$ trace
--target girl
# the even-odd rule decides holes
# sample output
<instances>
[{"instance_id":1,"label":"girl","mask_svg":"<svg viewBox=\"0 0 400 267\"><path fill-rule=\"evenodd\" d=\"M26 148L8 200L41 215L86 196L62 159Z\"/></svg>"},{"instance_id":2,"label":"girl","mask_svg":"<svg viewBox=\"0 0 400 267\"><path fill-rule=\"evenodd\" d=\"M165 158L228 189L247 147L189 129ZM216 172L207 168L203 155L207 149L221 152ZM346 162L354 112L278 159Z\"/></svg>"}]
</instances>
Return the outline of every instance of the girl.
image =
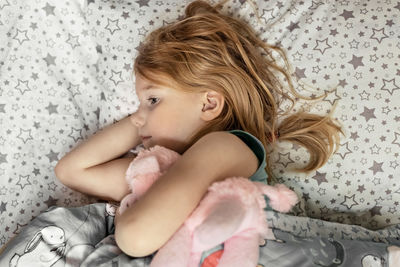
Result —
<instances>
[{"instance_id":1,"label":"girl","mask_svg":"<svg viewBox=\"0 0 400 267\"><path fill-rule=\"evenodd\" d=\"M117 244L126 254L137 257L151 254L158 249L171 237L197 205L212 183L231 176L242 176L261 181L267 181L267 173L272 177L269 160L264 148L278 140L295 142L306 147L310 153L310 161L302 171L316 170L325 163L339 142L340 127L330 118L301 112L287 116L278 124L282 112L279 104L286 99L294 102L293 95L298 97L291 82L286 59L281 49L264 43L251 28L241 21L219 13L220 4L214 7L202 1L195 1L186 8L185 17L177 22L158 29L151 33L141 47L134 65L136 80L136 92L141 104L135 113L98 133L74 149L59 161L55 169L57 177L66 185L76 190L105 199L119 201L128 193L128 187L124 178L125 172L132 159L119 157L141 143L146 149L159 144L183 155L161 179L157 181L145 195L122 215L117 215L115 221L115 236ZM277 51L285 61L285 67L280 67L272 55ZM283 77L287 84L281 82Z\"/></svg>"}]
</instances>

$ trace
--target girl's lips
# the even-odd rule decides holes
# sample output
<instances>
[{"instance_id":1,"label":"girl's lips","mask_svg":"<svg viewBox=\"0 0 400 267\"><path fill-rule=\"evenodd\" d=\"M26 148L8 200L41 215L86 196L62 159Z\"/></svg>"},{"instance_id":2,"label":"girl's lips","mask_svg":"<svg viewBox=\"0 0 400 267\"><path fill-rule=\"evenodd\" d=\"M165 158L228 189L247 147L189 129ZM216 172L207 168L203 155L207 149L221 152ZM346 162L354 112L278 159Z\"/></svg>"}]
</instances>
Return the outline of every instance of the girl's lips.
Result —
<instances>
[{"instance_id":1,"label":"girl's lips","mask_svg":"<svg viewBox=\"0 0 400 267\"><path fill-rule=\"evenodd\" d=\"M142 140L146 140L150 138L152 136L141 136L141 137Z\"/></svg>"}]
</instances>

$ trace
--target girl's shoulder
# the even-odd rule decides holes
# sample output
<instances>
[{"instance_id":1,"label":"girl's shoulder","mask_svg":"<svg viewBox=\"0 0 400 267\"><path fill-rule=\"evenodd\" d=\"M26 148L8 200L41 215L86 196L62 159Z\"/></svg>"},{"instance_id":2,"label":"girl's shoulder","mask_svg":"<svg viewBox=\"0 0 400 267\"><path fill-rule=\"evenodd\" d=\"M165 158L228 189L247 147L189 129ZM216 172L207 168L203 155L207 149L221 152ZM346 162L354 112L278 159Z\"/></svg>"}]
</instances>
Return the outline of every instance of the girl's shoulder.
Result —
<instances>
[{"instance_id":1,"label":"girl's shoulder","mask_svg":"<svg viewBox=\"0 0 400 267\"><path fill-rule=\"evenodd\" d=\"M208 168L207 172L215 174L212 182L234 176L251 177L257 170L259 165L257 156L249 146L238 136L229 132L223 131L217 131L205 135L201 138L186 151L183 156L187 162L189 162L201 168Z\"/></svg>"},{"instance_id":2,"label":"girl's shoulder","mask_svg":"<svg viewBox=\"0 0 400 267\"><path fill-rule=\"evenodd\" d=\"M267 178L268 176L265 170L266 164L266 152L264 146L260 140L258 138L246 131L240 130L230 130L228 132L238 137L239 138L250 148L257 158L258 162L258 168L256 172L250 177L251 180L256 181L263 182L267 183Z\"/></svg>"}]
</instances>

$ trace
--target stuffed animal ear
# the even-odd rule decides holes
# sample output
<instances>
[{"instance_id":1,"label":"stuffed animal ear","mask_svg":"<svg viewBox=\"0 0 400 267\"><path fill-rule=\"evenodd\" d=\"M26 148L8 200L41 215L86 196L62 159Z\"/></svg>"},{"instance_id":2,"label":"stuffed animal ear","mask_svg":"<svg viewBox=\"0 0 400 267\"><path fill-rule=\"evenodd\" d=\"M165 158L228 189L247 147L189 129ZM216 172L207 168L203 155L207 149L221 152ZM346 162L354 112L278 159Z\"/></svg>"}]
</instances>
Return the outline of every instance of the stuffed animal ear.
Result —
<instances>
[{"instance_id":1,"label":"stuffed animal ear","mask_svg":"<svg viewBox=\"0 0 400 267\"><path fill-rule=\"evenodd\" d=\"M266 195L267 195L270 200L269 205L275 210L281 212L287 212L298 202L298 198L295 192L294 192L282 184L278 184L274 186L270 186L259 183L258 185L262 192Z\"/></svg>"},{"instance_id":2,"label":"stuffed animal ear","mask_svg":"<svg viewBox=\"0 0 400 267\"><path fill-rule=\"evenodd\" d=\"M210 209L203 221L194 231L193 236L193 249L195 252L199 252L210 249L215 246L224 242L236 233L236 232L240 227L246 215L246 209L240 199L232 197L233 198L221 199L220 201L214 202L212 207L207 207Z\"/></svg>"}]
</instances>

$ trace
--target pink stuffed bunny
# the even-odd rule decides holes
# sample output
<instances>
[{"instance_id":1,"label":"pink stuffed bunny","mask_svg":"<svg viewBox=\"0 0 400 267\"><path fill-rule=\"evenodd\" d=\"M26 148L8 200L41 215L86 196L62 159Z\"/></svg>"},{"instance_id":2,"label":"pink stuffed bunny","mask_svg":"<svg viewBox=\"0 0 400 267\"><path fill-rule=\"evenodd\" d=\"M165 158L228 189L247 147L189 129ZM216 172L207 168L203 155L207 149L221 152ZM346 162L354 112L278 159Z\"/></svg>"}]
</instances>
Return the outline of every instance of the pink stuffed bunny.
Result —
<instances>
[{"instance_id":1,"label":"pink stuffed bunny","mask_svg":"<svg viewBox=\"0 0 400 267\"><path fill-rule=\"evenodd\" d=\"M219 267L253 267L257 265L259 254L259 246L264 240L273 238L272 231L268 228L266 214L264 210L266 206L264 194L268 196L272 208L278 211L287 212L297 203L297 195L282 184L275 186L269 186L265 184L251 181L247 178L239 177L231 177L219 182L213 183L197 207L178 230L170 239L156 254L151 263L151 267L198 267L202 253L224 242L224 250L218 264ZM170 166L179 158L179 154L163 147L156 146L148 150L142 150L129 166L126 175L126 179L133 193L126 196L121 202L120 213L145 193L154 182L167 171Z\"/></svg>"},{"instance_id":2,"label":"pink stuffed bunny","mask_svg":"<svg viewBox=\"0 0 400 267\"><path fill-rule=\"evenodd\" d=\"M160 146L156 146L152 148L141 150L136 157L130 164L126 172L126 180L132 193L131 193L124 197L121 201L119 210L121 214L133 203L147 191L156 180L166 172L173 163L177 160L180 155L174 151Z\"/></svg>"}]
</instances>

